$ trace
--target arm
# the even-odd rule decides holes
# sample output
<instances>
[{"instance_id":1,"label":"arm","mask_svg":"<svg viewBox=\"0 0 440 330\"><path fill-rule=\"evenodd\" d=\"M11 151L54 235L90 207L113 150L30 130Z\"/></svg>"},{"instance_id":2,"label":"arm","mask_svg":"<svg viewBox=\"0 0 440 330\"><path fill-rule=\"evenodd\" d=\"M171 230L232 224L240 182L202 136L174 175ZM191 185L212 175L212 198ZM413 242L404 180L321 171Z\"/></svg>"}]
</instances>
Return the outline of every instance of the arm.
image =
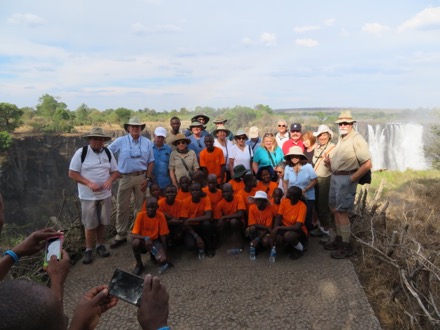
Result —
<instances>
[{"instance_id":1,"label":"arm","mask_svg":"<svg viewBox=\"0 0 440 330\"><path fill-rule=\"evenodd\" d=\"M58 261L56 256L52 256L48 264L47 272L49 275L51 283L51 289L54 294L57 298L61 306L63 307L63 302L64 284L70 269L70 260L69 256L67 252L63 250L62 253L62 258Z\"/></svg>"},{"instance_id":2,"label":"arm","mask_svg":"<svg viewBox=\"0 0 440 330\"><path fill-rule=\"evenodd\" d=\"M316 177L315 179L311 180L311 182L304 188L302 192L303 194L304 195L305 195L307 191L311 189L316 185L318 181Z\"/></svg>"},{"instance_id":3,"label":"arm","mask_svg":"<svg viewBox=\"0 0 440 330\"><path fill-rule=\"evenodd\" d=\"M70 170L68 174L71 179L79 183L87 186L87 187L94 192L100 191L101 189L101 187L95 183L89 180L84 177L78 172Z\"/></svg>"},{"instance_id":4,"label":"arm","mask_svg":"<svg viewBox=\"0 0 440 330\"><path fill-rule=\"evenodd\" d=\"M174 172L174 169L170 169L169 172L172 183L178 190L179 187L177 181L176 176Z\"/></svg>"},{"instance_id":5,"label":"arm","mask_svg":"<svg viewBox=\"0 0 440 330\"><path fill-rule=\"evenodd\" d=\"M284 194L286 196L288 188L288 180L283 180L283 184Z\"/></svg>"},{"instance_id":6,"label":"arm","mask_svg":"<svg viewBox=\"0 0 440 330\"><path fill-rule=\"evenodd\" d=\"M145 192L151 179L150 178L152 177L154 169L154 161L153 161L148 164L148 166L146 176L141 185L141 191L144 192Z\"/></svg>"},{"instance_id":7,"label":"arm","mask_svg":"<svg viewBox=\"0 0 440 330\"><path fill-rule=\"evenodd\" d=\"M106 180L103 185L102 188L106 190L110 190L112 187L113 182L118 179L120 175L118 171L113 171L115 172L112 172L109 178L109 179Z\"/></svg>"},{"instance_id":8,"label":"arm","mask_svg":"<svg viewBox=\"0 0 440 330\"><path fill-rule=\"evenodd\" d=\"M186 219L186 222L189 223L195 222L199 222L207 220L211 220L212 214L212 212L210 211L205 211L205 213L201 216L193 218L190 218Z\"/></svg>"},{"instance_id":9,"label":"arm","mask_svg":"<svg viewBox=\"0 0 440 330\"><path fill-rule=\"evenodd\" d=\"M236 213L229 215L222 216L219 220L224 220L237 219L241 219L243 216L244 210L238 210Z\"/></svg>"},{"instance_id":10,"label":"arm","mask_svg":"<svg viewBox=\"0 0 440 330\"><path fill-rule=\"evenodd\" d=\"M257 163L254 161L252 161L252 169L255 175L258 171L258 163Z\"/></svg>"},{"instance_id":11,"label":"arm","mask_svg":"<svg viewBox=\"0 0 440 330\"><path fill-rule=\"evenodd\" d=\"M220 177L221 179L220 184L223 184L225 179L225 174L226 170L225 168L225 164L222 164L221 167L221 173Z\"/></svg>"},{"instance_id":12,"label":"arm","mask_svg":"<svg viewBox=\"0 0 440 330\"><path fill-rule=\"evenodd\" d=\"M231 158L229 158L229 169L231 177L233 177L234 173L233 169L234 167L235 159Z\"/></svg>"}]
</instances>

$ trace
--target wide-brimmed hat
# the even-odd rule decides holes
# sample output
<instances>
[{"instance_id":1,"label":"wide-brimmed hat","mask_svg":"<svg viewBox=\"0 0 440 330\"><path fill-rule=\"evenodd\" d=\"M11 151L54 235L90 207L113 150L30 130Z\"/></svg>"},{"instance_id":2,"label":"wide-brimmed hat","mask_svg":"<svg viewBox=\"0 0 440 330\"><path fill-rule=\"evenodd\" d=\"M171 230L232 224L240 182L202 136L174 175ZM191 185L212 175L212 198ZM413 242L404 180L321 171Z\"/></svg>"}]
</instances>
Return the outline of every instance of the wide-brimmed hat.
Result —
<instances>
[{"instance_id":1,"label":"wide-brimmed hat","mask_svg":"<svg viewBox=\"0 0 440 330\"><path fill-rule=\"evenodd\" d=\"M216 117L213 121L214 124L223 124L227 122L228 120L220 116L218 117Z\"/></svg>"},{"instance_id":2,"label":"wide-brimmed hat","mask_svg":"<svg viewBox=\"0 0 440 330\"><path fill-rule=\"evenodd\" d=\"M141 126L141 131L145 128L146 124L141 122L138 117L133 117L131 118L130 118L128 123L124 124L124 128L128 133L128 126Z\"/></svg>"},{"instance_id":3,"label":"wide-brimmed hat","mask_svg":"<svg viewBox=\"0 0 440 330\"><path fill-rule=\"evenodd\" d=\"M191 142L191 140L184 135L185 134L180 133L178 135L177 133L175 140L171 143L175 146L177 146L177 142L182 140L186 141L186 142L188 146Z\"/></svg>"},{"instance_id":4,"label":"wide-brimmed hat","mask_svg":"<svg viewBox=\"0 0 440 330\"><path fill-rule=\"evenodd\" d=\"M248 196L248 198L247 198L249 203L255 203L255 199L264 199L270 204L271 204L266 192L259 190L257 190L254 196Z\"/></svg>"},{"instance_id":5,"label":"wide-brimmed hat","mask_svg":"<svg viewBox=\"0 0 440 330\"><path fill-rule=\"evenodd\" d=\"M226 136L229 136L230 132L230 130L229 130L223 125L218 125L217 128L211 133L215 136L217 136L217 133L220 131L224 131L226 132Z\"/></svg>"},{"instance_id":6,"label":"wide-brimmed hat","mask_svg":"<svg viewBox=\"0 0 440 330\"><path fill-rule=\"evenodd\" d=\"M205 126L198 121L196 119L194 122L193 120L188 129L190 130L194 127L200 127L205 128Z\"/></svg>"},{"instance_id":7,"label":"wide-brimmed hat","mask_svg":"<svg viewBox=\"0 0 440 330\"><path fill-rule=\"evenodd\" d=\"M283 157L286 159L290 159L290 156L295 155L300 156L304 159L307 160L307 158L304 154L302 148L298 146L292 146L291 148L290 146L288 153Z\"/></svg>"},{"instance_id":8,"label":"wide-brimmed hat","mask_svg":"<svg viewBox=\"0 0 440 330\"><path fill-rule=\"evenodd\" d=\"M248 137L245 131L243 130L245 129L239 129L235 135L234 134L234 138L237 138L238 136L242 136L244 135L247 141Z\"/></svg>"},{"instance_id":9,"label":"wide-brimmed hat","mask_svg":"<svg viewBox=\"0 0 440 330\"><path fill-rule=\"evenodd\" d=\"M241 164L236 166L235 165L234 170L233 168L234 173L232 177L234 179L240 178L245 175L248 171L245 167L245 166Z\"/></svg>"},{"instance_id":10,"label":"wide-brimmed hat","mask_svg":"<svg viewBox=\"0 0 440 330\"><path fill-rule=\"evenodd\" d=\"M334 138L333 137L333 133L331 129L326 125L320 125L317 132L313 132L313 134L316 138L317 137L323 133L329 133L330 135L330 139Z\"/></svg>"},{"instance_id":11,"label":"wide-brimmed hat","mask_svg":"<svg viewBox=\"0 0 440 330\"><path fill-rule=\"evenodd\" d=\"M158 137L160 136L166 138L167 134L167 130L163 127L157 127L154 132L154 135Z\"/></svg>"},{"instance_id":12,"label":"wide-brimmed hat","mask_svg":"<svg viewBox=\"0 0 440 330\"><path fill-rule=\"evenodd\" d=\"M206 125L209 121L209 117L204 114L199 114L191 118L191 120L192 122L197 121L198 121L197 118L202 117L205 119L205 123Z\"/></svg>"},{"instance_id":13,"label":"wide-brimmed hat","mask_svg":"<svg viewBox=\"0 0 440 330\"><path fill-rule=\"evenodd\" d=\"M82 136L84 137L82 138L89 139L93 137L99 137L104 138L105 141L107 141L111 139L111 136L106 135L101 127L93 127L90 132L86 135Z\"/></svg>"},{"instance_id":14,"label":"wide-brimmed hat","mask_svg":"<svg viewBox=\"0 0 440 330\"><path fill-rule=\"evenodd\" d=\"M249 133L249 138L257 138L259 135L259 131L258 127L254 126L252 126L251 128L250 126Z\"/></svg>"},{"instance_id":15,"label":"wide-brimmed hat","mask_svg":"<svg viewBox=\"0 0 440 330\"><path fill-rule=\"evenodd\" d=\"M338 118L339 119L334 122L337 124L345 122L350 123L357 122L353 118L350 111L349 110L345 110L343 111L342 111Z\"/></svg>"}]
</instances>

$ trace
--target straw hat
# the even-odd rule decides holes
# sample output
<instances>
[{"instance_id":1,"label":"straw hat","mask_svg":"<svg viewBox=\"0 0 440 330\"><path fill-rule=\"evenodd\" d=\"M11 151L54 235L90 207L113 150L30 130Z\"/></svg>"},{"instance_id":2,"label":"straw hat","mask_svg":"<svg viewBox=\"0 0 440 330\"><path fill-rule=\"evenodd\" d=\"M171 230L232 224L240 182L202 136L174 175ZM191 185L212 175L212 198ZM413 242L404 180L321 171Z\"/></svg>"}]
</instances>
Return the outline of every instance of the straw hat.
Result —
<instances>
[{"instance_id":1,"label":"straw hat","mask_svg":"<svg viewBox=\"0 0 440 330\"><path fill-rule=\"evenodd\" d=\"M89 134L83 136L83 138L88 139L92 138L93 137L99 137L104 138L105 141L107 141L111 139L111 137L105 134L102 128L100 127L93 127L90 132Z\"/></svg>"},{"instance_id":2,"label":"straw hat","mask_svg":"<svg viewBox=\"0 0 440 330\"><path fill-rule=\"evenodd\" d=\"M317 132L313 132L313 134L316 138L317 137L323 133L329 133L330 135L330 139L333 139L333 133L331 129L326 125L320 125Z\"/></svg>"},{"instance_id":3,"label":"straw hat","mask_svg":"<svg viewBox=\"0 0 440 330\"><path fill-rule=\"evenodd\" d=\"M270 205L270 201L268 197L266 192L259 190L257 190L254 196L248 196L248 202L251 203L255 203L255 200L258 199L265 199Z\"/></svg>"},{"instance_id":4,"label":"straw hat","mask_svg":"<svg viewBox=\"0 0 440 330\"><path fill-rule=\"evenodd\" d=\"M128 126L141 126L141 131L145 129L146 124L141 122L138 117L133 117L131 118L130 118L128 123L124 124L124 128L128 133Z\"/></svg>"},{"instance_id":5,"label":"straw hat","mask_svg":"<svg viewBox=\"0 0 440 330\"><path fill-rule=\"evenodd\" d=\"M353 118L350 111L348 110L344 110L346 111L342 111L338 118L339 119L335 121L336 124L343 123L343 122L350 123L357 122Z\"/></svg>"},{"instance_id":6,"label":"straw hat","mask_svg":"<svg viewBox=\"0 0 440 330\"><path fill-rule=\"evenodd\" d=\"M194 127L200 127L205 128L205 126L198 121L196 119L194 122L193 120L188 129L190 130Z\"/></svg>"},{"instance_id":7,"label":"straw hat","mask_svg":"<svg viewBox=\"0 0 440 330\"><path fill-rule=\"evenodd\" d=\"M292 148L291 146L288 152L284 157L286 159L290 159L290 156L295 155L300 156L304 159L307 160L307 158L304 154L302 148L298 146L293 146Z\"/></svg>"},{"instance_id":8,"label":"straw hat","mask_svg":"<svg viewBox=\"0 0 440 330\"><path fill-rule=\"evenodd\" d=\"M239 129L235 135L234 134L234 138L237 138L239 136L245 136L245 137L247 141L248 137L246 133L243 129Z\"/></svg>"},{"instance_id":9,"label":"straw hat","mask_svg":"<svg viewBox=\"0 0 440 330\"><path fill-rule=\"evenodd\" d=\"M230 130L226 129L227 128L223 125L218 125L217 128L211 133L215 136L217 136L217 135L219 131L224 131L226 132L226 136L228 136L230 134Z\"/></svg>"},{"instance_id":10,"label":"straw hat","mask_svg":"<svg viewBox=\"0 0 440 330\"><path fill-rule=\"evenodd\" d=\"M213 121L214 124L225 124L228 120L220 116L218 117L216 117Z\"/></svg>"},{"instance_id":11,"label":"straw hat","mask_svg":"<svg viewBox=\"0 0 440 330\"><path fill-rule=\"evenodd\" d=\"M177 146L177 142L180 141L184 140L187 144L188 146L191 142L191 140L184 135L185 134L180 133L176 135L176 139L171 143L175 146Z\"/></svg>"}]
</instances>

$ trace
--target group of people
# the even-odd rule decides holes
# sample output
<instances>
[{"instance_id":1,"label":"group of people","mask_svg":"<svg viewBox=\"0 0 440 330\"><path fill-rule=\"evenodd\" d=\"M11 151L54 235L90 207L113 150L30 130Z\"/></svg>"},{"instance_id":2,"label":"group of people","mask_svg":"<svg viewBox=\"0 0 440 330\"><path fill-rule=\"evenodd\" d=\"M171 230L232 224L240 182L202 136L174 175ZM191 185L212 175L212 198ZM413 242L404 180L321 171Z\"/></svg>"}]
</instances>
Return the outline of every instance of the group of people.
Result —
<instances>
[{"instance_id":1,"label":"group of people","mask_svg":"<svg viewBox=\"0 0 440 330\"><path fill-rule=\"evenodd\" d=\"M285 246L292 260L301 257L307 246L309 236L321 236L325 249L332 250L331 257L340 259L351 256L349 212L353 209L357 181L372 167L367 143L353 126L355 121L349 111L343 111L337 120L339 139L336 145L332 143L333 131L326 125L321 125L316 132L302 132L301 123L292 123L289 130L285 120L279 120L276 134L267 131L261 138L257 127L251 127L248 132L240 128L234 135L226 126L227 119L218 117L214 121L216 128L210 133L205 129L210 117L202 114L194 116L188 129L182 134L180 118L170 118L170 131L162 127L155 128L152 142L141 134L146 125L136 117L131 118L123 127L128 134L116 139L105 148L104 143L111 139L100 127L93 128L85 137L89 142L88 146L78 149L71 160L69 176L78 183L86 241L86 248L83 263L92 263L94 247L99 256L107 258L110 254L103 243L104 228L109 224L111 208L111 186L118 178L116 236L109 248L116 248L126 243L130 228L130 200L134 200L134 223L131 230L132 248L136 263L133 273L141 274L144 268L141 255L149 252L162 272L172 266L167 254L169 248L182 244L197 253L200 259L214 256L220 239L229 237L233 246L231 253L243 250L246 236L249 240L251 253L269 249L272 257L278 247ZM333 214L336 237L331 241L329 233Z\"/></svg>"}]
</instances>

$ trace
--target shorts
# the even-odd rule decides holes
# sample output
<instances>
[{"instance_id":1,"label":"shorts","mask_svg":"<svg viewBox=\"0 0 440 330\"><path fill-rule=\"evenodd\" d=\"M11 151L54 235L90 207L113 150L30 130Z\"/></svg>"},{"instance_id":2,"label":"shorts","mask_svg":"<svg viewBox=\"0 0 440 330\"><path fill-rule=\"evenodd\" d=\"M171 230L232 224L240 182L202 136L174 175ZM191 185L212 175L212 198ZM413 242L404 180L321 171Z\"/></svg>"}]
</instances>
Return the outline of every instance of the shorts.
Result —
<instances>
[{"instance_id":1,"label":"shorts","mask_svg":"<svg viewBox=\"0 0 440 330\"><path fill-rule=\"evenodd\" d=\"M112 195L102 200L81 200L82 218L82 222L85 228L89 230L95 229L100 225L109 225L112 206Z\"/></svg>"},{"instance_id":2,"label":"shorts","mask_svg":"<svg viewBox=\"0 0 440 330\"><path fill-rule=\"evenodd\" d=\"M158 239L152 241L153 246L155 246L158 251L159 251L163 250L163 246L161 241L159 237ZM140 246L141 251L139 251L143 254L145 254L151 251L148 251L146 247L146 243L145 240L142 240L142 244Z\"/></svg>"},{"instance_id":3,"label":"shorts","mask_svg":"<svg viewBox=\"0 0 440 330\"><path fill-rule=\"evenodd\" d=\"M344 212L348 212L352 211L354 204L357 186L357 182L351 182L351 178L350 175L332 175L331 177L329 197L329 205L337 211Z\"/></svg>"}]
</instances>

